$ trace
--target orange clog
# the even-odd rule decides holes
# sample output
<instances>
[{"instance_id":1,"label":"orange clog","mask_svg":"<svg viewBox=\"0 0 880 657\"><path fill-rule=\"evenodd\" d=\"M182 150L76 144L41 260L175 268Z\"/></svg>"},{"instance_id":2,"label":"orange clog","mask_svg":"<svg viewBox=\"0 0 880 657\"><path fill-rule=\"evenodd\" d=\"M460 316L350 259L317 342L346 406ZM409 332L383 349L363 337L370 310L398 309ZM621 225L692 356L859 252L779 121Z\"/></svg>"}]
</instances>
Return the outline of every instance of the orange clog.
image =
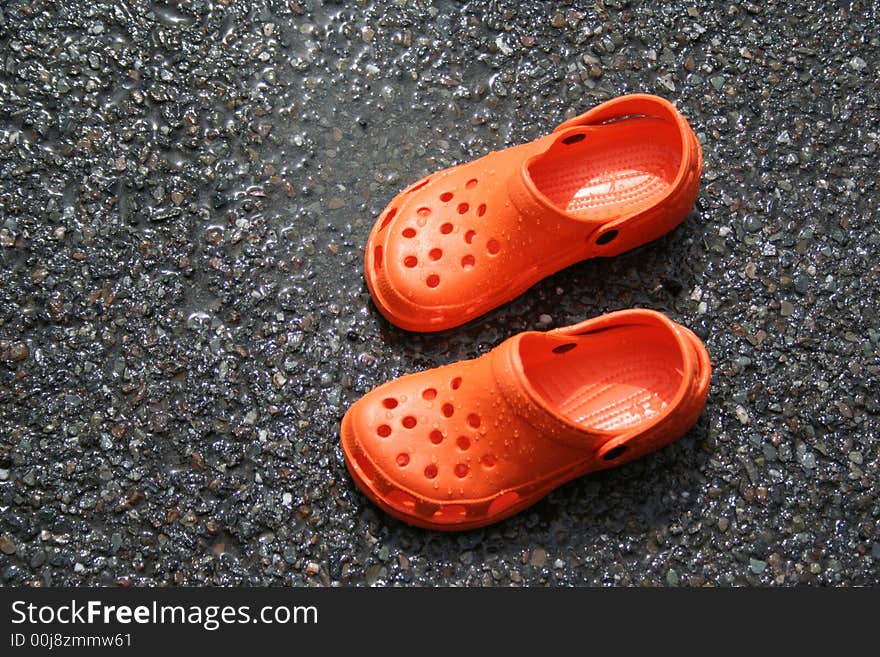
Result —
<instances>
[{"instance_id":1,"label":"orange clog","mask_svg":"<svg viewBox=\"0 0 880 657\"><path fill-rule=\"evenodd\" d=\"M348 469L358 486L382 509L409 524L431 529L460 530L485 526L523 510L563 483L584 474L630 461L676 440L695 423L706 401L711 369L706 348L692 332L654 311L627 309L550 332L525 332L511 338L481 357L401 377L376 388L351 406L342 420L341 443Z\"/></svg>"},{"instance_id":2,"label":"orange clog","mask_svg":"<svg viewBox=\"0 0 880 657\"><path fill-rule=\"evenodd\" d=\"M607 102L558 126L552 134L440 172L407 187L380 215L370 235L365 256L366 280L376 305L389 321L411 331L436 331L460 325L512 299L546 276L586 258L616 255L657 238L676 227L694 206L703 162L700 146L688 123L667 100L651 95L627 95Z\"/></svg>"}]
</instances>

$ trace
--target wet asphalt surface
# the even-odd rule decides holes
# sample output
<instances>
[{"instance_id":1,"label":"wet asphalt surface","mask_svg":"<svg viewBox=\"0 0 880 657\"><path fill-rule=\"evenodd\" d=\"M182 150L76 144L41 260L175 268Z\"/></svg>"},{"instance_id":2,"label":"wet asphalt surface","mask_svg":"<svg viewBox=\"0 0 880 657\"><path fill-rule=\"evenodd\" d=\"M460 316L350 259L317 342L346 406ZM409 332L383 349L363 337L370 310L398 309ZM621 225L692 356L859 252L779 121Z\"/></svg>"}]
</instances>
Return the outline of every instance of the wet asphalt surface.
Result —
<instances>
[{"instance_id":1,"label":"wet asphalt surface","mask_svg":"<svg viewBox=\"0 0 880 657\"><path fill-rule=\"evenodd\" d=\"M582 3L454 2L200 1L178 4L5 2L0 9L0 580L4 585L125 584L645 585L874 584L880 582L878 290L877 165L880 136L880 8L869 2ZM677 443L635 463L569 483L526 512L485 530L449 535L409 528L372 507L347 476L338 443L338 423L349 403L390 377L480 354L520 330L561 326L632 305L657 309L699 332L715 367L708 404L698 425ZM403 186L435 170L535 137L604 99L626 92L654 92L670 98L690 120L705 149L703 187L696 209L674 234L614 260L584 262L543 281L516 301L465 327L435 335L412 335L388 325L372 305L362 275L362 250L374 218Z\"/></svg>"}]
</instances>

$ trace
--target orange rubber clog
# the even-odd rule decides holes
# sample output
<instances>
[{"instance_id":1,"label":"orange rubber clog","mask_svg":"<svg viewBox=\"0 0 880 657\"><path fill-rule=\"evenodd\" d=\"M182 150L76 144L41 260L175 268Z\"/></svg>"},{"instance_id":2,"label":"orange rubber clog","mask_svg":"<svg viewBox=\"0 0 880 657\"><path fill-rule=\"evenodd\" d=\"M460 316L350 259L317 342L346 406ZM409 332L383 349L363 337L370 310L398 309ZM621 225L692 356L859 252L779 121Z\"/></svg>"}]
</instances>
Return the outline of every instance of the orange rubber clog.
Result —
<instances>
[{"instance_id":1,"label":"orange rubber clog","mask_svg":"<svg viewBox=\"0 0 880 657\"><path fill-rule=\"evenodd\" d=\"M653 310L624 310L550 332L522 332L479 358L404 376L378 387L351 406L341 422L341 444L350 475L370 499L387 512L409 524L431 529L464 530L491 524L523 510L560 485L583 474L628 462L676 440L695 423L706 401L711 370L706 348L692 332Z\"/></svg>"},{"instance_id":2,"label":"orange rubber clog","mask_svg":"<svg viewBox=\"0 0 880 657\"><path fill-rule=\"evenodd\" d=\"M378 219L367 242L365 262L366 280L376 305L389 321L410 331L437 331L463 324L512 299L548 275L586 258L616 255L657 238L675 228L695 204L702 165L701 147L687 122L668 101L652 95L631 95L616 98L559 125L551 135L439 172L408 187L391 202Z\"/></svg>"}]
</instances>

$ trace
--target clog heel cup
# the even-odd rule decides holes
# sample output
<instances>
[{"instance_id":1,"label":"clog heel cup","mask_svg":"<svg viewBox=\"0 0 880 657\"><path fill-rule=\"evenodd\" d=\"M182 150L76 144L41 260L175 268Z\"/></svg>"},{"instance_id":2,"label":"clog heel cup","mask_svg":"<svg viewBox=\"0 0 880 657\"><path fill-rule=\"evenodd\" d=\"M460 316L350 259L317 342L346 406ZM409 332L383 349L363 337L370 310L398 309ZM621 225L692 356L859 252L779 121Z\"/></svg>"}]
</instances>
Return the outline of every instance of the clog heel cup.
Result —
<instances>
[{"instance_id":1,"label":"clog heel cup","mask_svg":"<svg viewBox=\"0 0 880 657\"><path fill-rule=\"evenodd\" d=\"M406 188L380 214L368 240L365 256L365 276L376 306L389 321L404 329L425 332L451 328L471 320L512 299L543 278L582 259L616 255L657 238L675 228L691 210L697 196L702 165L701 147L687 122L667 100L651 95L627 95L604 103L582 115L562 123L549 135L436 173Z\"/></svg>"},{"instance_id":2,"label":"clog heel cup","mask_svg":"<svg viewBox=\"0 0 880 657\"><path fill-rule=\"evenodd\" d=\"M463 530L491 524L527 508L562 483L590 472L626 463L676 440L695 423L706 401L711 368L705 347L692 332L654 311L627 309L550 332L525 332L510 338L482 357L400 377L371 391L351 406L341 422L341 445L349 472L362 491L383 510L407 523L430 529Z\"/></svg>"}]
</instances>

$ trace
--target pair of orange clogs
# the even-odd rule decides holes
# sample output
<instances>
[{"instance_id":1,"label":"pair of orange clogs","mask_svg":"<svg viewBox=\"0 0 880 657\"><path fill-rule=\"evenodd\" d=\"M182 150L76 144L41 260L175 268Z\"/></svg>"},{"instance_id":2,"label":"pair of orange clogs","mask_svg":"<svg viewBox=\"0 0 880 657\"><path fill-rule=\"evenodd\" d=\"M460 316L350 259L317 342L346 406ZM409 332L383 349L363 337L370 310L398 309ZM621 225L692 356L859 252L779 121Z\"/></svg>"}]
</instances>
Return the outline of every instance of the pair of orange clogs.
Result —
<instances>
[{"instance_id":1,"label":"pair of orange clogs","mask_svg":"<svg viewBox=\"0 0 880 657\"><path fill-rule=\"evenodd\" d=\"M711 370L706 348L692 332L653 310L622 310L551 332L521 332L479 358L405 376L375 388L350 407L342 420L341 439L346 463L355 482L381 508L407 523L431 529L456 530L486 526L524 509L566 481L586 473L627 462L676 440L695 423L706 401ZM689 124L668 101L648 94L616 98L560 125L549 135L434 174L402 191L379 217L368 239L365 262L367 284L379 310L390 322L411 331L435 331L458 326L518 296L542 278L585 258L616 255L668 233L684 219L696 201L702 164L701 148Z\"/></svg>"}]
</instances>

